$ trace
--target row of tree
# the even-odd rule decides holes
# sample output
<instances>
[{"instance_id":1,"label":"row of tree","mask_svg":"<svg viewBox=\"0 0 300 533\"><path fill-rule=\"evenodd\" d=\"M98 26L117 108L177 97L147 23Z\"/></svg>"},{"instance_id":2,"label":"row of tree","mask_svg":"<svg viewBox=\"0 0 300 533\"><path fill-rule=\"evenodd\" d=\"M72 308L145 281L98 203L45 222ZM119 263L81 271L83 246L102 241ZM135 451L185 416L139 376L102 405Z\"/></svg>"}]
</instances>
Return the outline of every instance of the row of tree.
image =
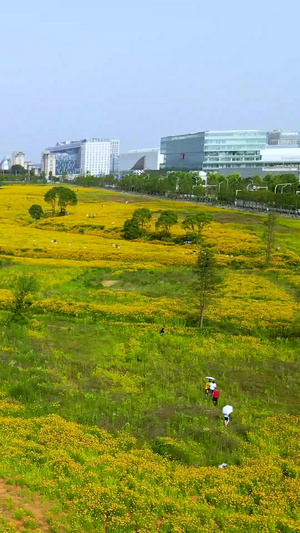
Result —
<instances>
[{"instance_id":1,"label":"row of tree","mask_svg":"<svg viewBox=\"0 0 300 533\"><path fill-rule=\"evenodd\" d=\"M116 188L128 192L164 196L171 198L183 198L206 202L216 202L226 205L233 205L237 203L242 203L247 207L255 208L264 207L283 209L292 209L296 210L300 208L299 181L298 177L293 174L268 174L262 178L257 175L244 179L237 172L227 176L216 173L209 173L206 184L197 173L183 172L176 171L163 174L150 171L142 174L125 174L119 180L112 175L100 177L88 176L78 176L75 180L75 184L91 187L107 187Z\"/></svg>"},{"instance_id":2,"label":"row of tree","mask_svg":"<svg viewBox=\"0 0 300 533\"><path fill-rule=\"evenodd\" d=\"M126 240L133 240L139 238L146 234L146 230L149 226L152 216L151 211L147 208L139 208L134 211L131 219L127 219L124 223L123 230L123 235ZM203 228L208 224L213 221L213 214L203 211L201 212L188 214L182 222L182 226L186 231L186 239L198 244L201 240ZM170 228L178 223L178 216L173 210L163 210L155 223L155 228L159 231L161 231L160 237L171 237Z\"/></svg>"}]
</instances>

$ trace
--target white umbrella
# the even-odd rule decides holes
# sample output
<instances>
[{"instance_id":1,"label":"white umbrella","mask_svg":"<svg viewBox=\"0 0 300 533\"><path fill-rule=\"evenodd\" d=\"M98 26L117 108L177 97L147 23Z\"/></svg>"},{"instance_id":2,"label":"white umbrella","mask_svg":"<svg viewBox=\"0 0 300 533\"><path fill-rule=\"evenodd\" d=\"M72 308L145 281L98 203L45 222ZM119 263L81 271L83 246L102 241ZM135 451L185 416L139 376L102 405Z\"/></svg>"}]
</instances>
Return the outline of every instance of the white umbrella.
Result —
<instances>
[{"instance_id":1,"label":"white umbrella","mask_svg":"<svg viewBox=\"0 0 300 533\"><path fill-rule=\"evenodd\" d=\"M211 377L206 377L206 379L213 380L214 382L215 378Z\"/></svg>"},{"instance_id":2,"label":"white umbrella","mask_svg":"<svg viewBox=\"0 0 300 533\"><path fill-rule=\"evenodd\" d=\"M227 405L223 407L222 411L224 415L230 415L233 411L233 407L231 405Z\"/></svg>"}]
</instances>

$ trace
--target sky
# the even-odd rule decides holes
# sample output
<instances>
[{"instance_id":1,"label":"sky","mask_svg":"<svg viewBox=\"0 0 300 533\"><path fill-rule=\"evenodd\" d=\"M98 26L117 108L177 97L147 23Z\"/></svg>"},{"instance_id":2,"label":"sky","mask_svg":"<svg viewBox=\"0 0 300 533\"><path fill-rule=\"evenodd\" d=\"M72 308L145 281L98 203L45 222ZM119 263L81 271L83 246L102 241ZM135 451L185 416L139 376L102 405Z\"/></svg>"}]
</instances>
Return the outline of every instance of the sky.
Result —
<instances>
[{"instance_id":1,"label":"sky","mask_svg":"<svg viewBox=\"0 0 300 533\"><path fill-rule=\"evenodd\" d=\"M300 0L275 2L270 0L236 1L170 0L115 0L108 2L96 0L52 0L48 3L37 0L13 0L1 8L0 50L2 65L0 97L0 159L18 149L26 152L26 159L39 163L42 150L60 141L95 137L120 139L122 152L136 148L158 147L162 136L214 129L300 129L299 87L300 83L298 24L300 13Z\"/></svg>"}]
</instances>

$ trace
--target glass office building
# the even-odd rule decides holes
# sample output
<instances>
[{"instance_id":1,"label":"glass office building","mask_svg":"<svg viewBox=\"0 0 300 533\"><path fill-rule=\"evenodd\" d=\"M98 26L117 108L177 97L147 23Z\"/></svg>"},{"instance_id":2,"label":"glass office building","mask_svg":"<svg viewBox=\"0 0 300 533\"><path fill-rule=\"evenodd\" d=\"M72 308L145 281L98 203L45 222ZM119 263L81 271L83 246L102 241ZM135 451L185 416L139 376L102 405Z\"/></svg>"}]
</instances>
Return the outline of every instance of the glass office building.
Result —
<instances>
[{"instance_id":1,"label":"glass office building","mask_svg":"<svg viewBox=\"0 0 300 533\"><path fill-rule=\"evenodd\" d=\"M80 148L74 148L76 149L66 151L61 153L58 152L56 155L56 175L61 175L65 173L72 175L80 174Z\"/></svg>"},{"instance_id":2,"label":"glass office building","mask_svg":"<svg viewBox=\"0 0 300 533\"><path fill-rule=\"evenodd\" d=\"M174 136L170 136L161 138L161 144L160 151L162 156L163 162L160 166L161 169L170 170L180 170L184 171L189 170L202 170L204 159L204 132L199 132L190 134Z\"/></svg>"},{"instance_id":3,"label":"glass office building","mask_svg":"<svg viewBox=\"0 0 300 533\"><path fill-rule=\"evenodd\" d=\"M258 168L262 168L261 154L261 150L265 149L267 145L267 133L256 130L242 130L230 131L213 131L205 132L204 147L204 157L203 170L209 172L222 172L222 169L233 169L238 172L239 169Z\"/></svg>"},{"instance_id":4,"label":"glass office building","mask_svg":"<svg viewBox=\"0 0 300 533\"><path fill-rule=\"evenodd\" d=\"M273 146L293 146L300 147L300 133L295 131L285 130L275 130L271 132L268 132L268 145Z\"/></svg>"}]
</instances>

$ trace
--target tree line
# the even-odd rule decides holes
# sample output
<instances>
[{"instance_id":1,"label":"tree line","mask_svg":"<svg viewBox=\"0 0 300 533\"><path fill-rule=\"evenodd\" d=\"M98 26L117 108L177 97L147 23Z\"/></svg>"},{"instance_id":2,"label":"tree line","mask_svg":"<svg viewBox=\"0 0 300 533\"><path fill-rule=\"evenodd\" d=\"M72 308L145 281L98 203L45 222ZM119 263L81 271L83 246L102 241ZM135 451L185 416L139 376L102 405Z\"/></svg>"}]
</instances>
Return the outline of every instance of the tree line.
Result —
<instances>
[{"instance_id":1,"label":"tree line","mask_svg":"<svg viewBox=\"0 0 300 533\"><path fill-rule=\"evenodd\" d=\"M175 171L163 174L159 172L150 171L142 174L125 174L119 179L111 175L99 177L91 176L79 176L73 180L75 184L88 187L109 187L118 189L123 191L151 195L163 196L173 199L185 199L207 203L217 203L225 205L243 205L250 208L288 209L294 211L300 210L300 196L296 193L300 192L298 177L293 174L268 174L263 178L257 175L243 179L240 174L234 173L227 176L216 173L210 173L207 177L207 183L196 173Z\"/></svg>"}]
</instances>

